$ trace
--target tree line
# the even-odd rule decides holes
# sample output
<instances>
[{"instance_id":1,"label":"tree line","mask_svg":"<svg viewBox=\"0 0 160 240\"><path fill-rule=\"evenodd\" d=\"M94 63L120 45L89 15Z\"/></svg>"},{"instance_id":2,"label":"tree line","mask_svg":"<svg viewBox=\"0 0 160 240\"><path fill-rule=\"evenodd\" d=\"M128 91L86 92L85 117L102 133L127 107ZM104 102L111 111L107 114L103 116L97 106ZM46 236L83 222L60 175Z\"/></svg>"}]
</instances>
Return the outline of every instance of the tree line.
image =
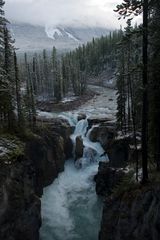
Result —
<instances>
[{"instance_id":1,"label":"tree line","mask_svg":"<svg viewBox=\"0 0 160 240\"><path fill-rule=\"evenodd\" d=\"M59 56L55 47L54 46L51 54L44 50L39 54L36 53L32 58L27 59L27 55L25 53L24 61L21 61L22 68L21 75L27 79L31 77L31 80L33 84L33 89L35 96L40 97L45 100L46 99L56 99L54 100L59 101L64 97L71 93L77 95L83 95L86 91L89 77L94 76L98 76L98 74L104 70L110 70L114 71L116 67L117 63L117 44L120 39L122 35L121 31L114 31L107 36L103 36L99 39L93 39L92 42L89 42L85 45L80 46L74 50L60 56Z\"/></svg>"},{"instance_id":2,"label":"tree line","mask_svg":"<svg viewBox=\"0 0 160 240\"><path fill-rule=\"evenodd\" d=\"M117 10L121 17L129 17L127 21L127 25L124 30L114 31L107 36L103 36L99 39L95 39L85 45L80 46L75 50L59 56L53 46L52 54L48 54L46 50L43 50L42 54L35 54L31 59L25 53L24 60L19 63L17 61L16 50L10 33L7 28L8 21L5 18L3 9L4 1L0 0L0 100L0 131L6 130L13 131L13 129L24 129L26 125L34 128L36 121L36 102L39 97L43 100L53 99L58 102L65 96L71 94L80 95L84 94L87 89L88 79L91 76L96 76L104 70L116 72L117 82L117 127L124 135L127 133L133 133L136 154L138 152L137 141L137 133L141 132L142 140L142 158L143 182L148 181L148 162L156 163L157 170L160 170L160 68L160 9L160 2L157 0L124 0L123 3L117 6ZM135 27L131 26L132 16L141 14L143 11L143 24ZM137 154L136 155L137 177L139 164Z\"/></svg>"},{"instance_id":3,"label":"tree line","mask_svg":"<svg viewBox=\"0 0 160 240\"><path fill-rule=\"evenodd\" d=\"M51 53L49 53L44 49L41 54L36 53L29 57L26 52L23 59L17 61L16 50L11 35L7 27L9 23L6 19L3 8L5 3L3 0L0 0L0 49L1 47L0 56L0 131L7 130L11 131L21 129L28 127L34 128L36 121L36 104L37 100L47 101L52 100L57 102L61 101L63 97L70 95L82 95L87 91L88 78L91 76L97 76L102 70L115 70L117 65L117 44L120 40L122 36L122 31L117 31L112 32L107 36L103 36L99 39L94 39L85 45L80 46L76 49L60 56L59 55L55 47L54 46Z\"/></svg>"},{"instance_id":4,"label":"tree line","mask_svg":"<svg viewBox=\"0 0 160 240\"><path fill-rule=\"evenodd\" d=\"M116 10L120 15L122 17L128 17L127 24L122 39L119 44L119 51L118 56L119 60L117 76L117 84L118 90L117 95L118 111L117 113L118 127L124 134L127 132L134 132L135 148L137 152L136 132L140 131L142 135L142 167L143 175L142 182L148 182L148 163L156 163L158 172L160 169L160 97L160 77L159 73L160 69L160 44L159 40L160 26L160 2L157 0L142 0L144 1L136 0L132 1L128 0L124 0L122 4L118 5ZM132 28L131 23L133 16L141 14L143 12L143 24L138 27ZM138 170L138 161L137 163L137 172Z\"/></svg>"}]
</instances>

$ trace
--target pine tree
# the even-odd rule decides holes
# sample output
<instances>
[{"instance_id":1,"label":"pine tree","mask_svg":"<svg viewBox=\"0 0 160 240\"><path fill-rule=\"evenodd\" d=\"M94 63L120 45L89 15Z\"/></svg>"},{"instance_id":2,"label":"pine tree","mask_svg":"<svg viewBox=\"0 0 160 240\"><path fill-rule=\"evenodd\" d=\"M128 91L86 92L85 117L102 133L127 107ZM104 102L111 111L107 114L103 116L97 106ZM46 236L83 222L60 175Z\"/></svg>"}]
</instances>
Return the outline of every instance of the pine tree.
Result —
<instances>
[{"instance_id":1,"label":"pine tree","mask_svg":"<svg viewBox=\"0 0 160 240\"><path fill-rule=\"evenodd\" d=\"M12 46L13 42L11 36L6 26L5 25L3 30L4 32L4 63L3 67L5 74L5 78L8 85L7 98L7 107L6 105L8 128L11 129L12 129L14 124L14 89L13 72L13 44Z\"/></svg>"},{"instance_id":2,"label":"pine tree","mask_svg":"<svg viewBox=\"0 0 160 240\"><path fill-rule=\"evenodd\" d=\"M150 115L149 113L150 125L149 133L150 139L151 153L155 162L157 166L157 170L160 171L160 123L159 125L160 117L160 36L160 24L159 26L160 18L160 2L158 1L153 1L152 10L153 8L152 15L151 24L150 28L151 34L150 40L151 44L151 55L150 62L151 60L150 79L149 87L150 91Z\"/></svg>"},{"instance_id":3,"label":"pine tree","mask_svg":"<svg viewBox=\"0 0 160 240\"><path fill-rule=\"evenodd\" d=\"M17 107L18 121L18 125L21 129L24 128L24 118L22 110L22 102L20 90L21 85L19 77L19 73L17 61L17 57L15 51L14 52L14 64L15 78L15 82L16 98Z\"/></svg>"},{"instance_id":4,"label":"pine tree","mask_svg":"<svg viewBox=\"0 0 160 240\"><path fill-rule=\"evenodd\" d=\"M148 0L142 0L144 1L136 0L130 0L126 1L124 0L122 4L118 5L116 10L121 16L126 17L133 15L137 15L141 13L143 8L143 46L142 44L143 52L143 58L142 56L143 68L142 80L143 86L143 96L142 117L142 173L143 171L142 182L144 182L145 183L148 179L148 11L149 9Z\"/></svg>"},{"instance_id":5,"label":"pine tree","mask_svg":"<svg viewBox=\"0 0 160 240\"><path fill-rule=\"evenodd\" d=\"M34 129L36 121L36 115L35 100L34 89L32 79L31 69L30 68L27 57L27 54L25 54L25 59L26 75L26 94L25 99L26 111L28 120L30 127Z\"/></svg>"},{"instance_id":6,"label":"pine tree","mask_svg":"<svg viewBox=\"0 0 160 240\"><path fill-rule=\"evenodd\" d=\"M143 100L142 119L142 164L143 176L142 181L145 183L148 179L148 0L143 0Z\"/></svg>"}]
</instances>

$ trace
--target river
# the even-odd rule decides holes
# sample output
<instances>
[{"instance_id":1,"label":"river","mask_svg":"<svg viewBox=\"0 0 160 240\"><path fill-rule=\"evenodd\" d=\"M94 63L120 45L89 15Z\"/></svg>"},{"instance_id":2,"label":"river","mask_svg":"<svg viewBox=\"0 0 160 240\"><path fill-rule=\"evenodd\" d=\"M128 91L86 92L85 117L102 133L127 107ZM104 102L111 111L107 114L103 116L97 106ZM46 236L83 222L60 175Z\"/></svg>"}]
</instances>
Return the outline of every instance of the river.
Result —
<instances>
[{"instance_id":1,"label":"river","mask_svg":"<svg viewBox=\"0 0 160 240\"><path fill-rule=\"evenodd\" d=\"M64 172L59 175L52 185L44 189L44 193L42 199L42 217L41 240L97 240L99 231L102 211L102 200L98 198L95 192L95 188L94 177L98 170L99 161L108 161L107 156L100 156L105 152L99 143L94 143L89 140L90 129L88 129L88 123L87 118L77 122L77 116L79 112L83 112L89 117L105 117L105 116L114 118L115 112L115 91L98 88L98 92L97 96L89 102L82 106L77 111L59 114L63 117L69 120L70 124L75 126L75 131L70 137L75 145L76 136L81 136L83 140L84 150L83 157L76 162L75 165L74 159L66 160Z\"/></svg>"}]
</instances>

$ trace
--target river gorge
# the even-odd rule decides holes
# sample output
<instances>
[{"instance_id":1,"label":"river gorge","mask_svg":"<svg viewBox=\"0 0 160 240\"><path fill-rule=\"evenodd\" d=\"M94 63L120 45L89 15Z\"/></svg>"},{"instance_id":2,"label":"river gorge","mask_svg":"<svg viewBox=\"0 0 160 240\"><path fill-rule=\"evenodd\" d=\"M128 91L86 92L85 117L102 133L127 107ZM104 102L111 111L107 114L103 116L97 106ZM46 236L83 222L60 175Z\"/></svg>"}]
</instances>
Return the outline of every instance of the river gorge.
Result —
<instances>
[{"instance_id":1,"label":"river gorge","mask_svg":"<svg viewBox=\"0 0 160 240\"><path fill-rule=\"evenodd\" d=\"M108 156L104 153L105 151L99 142L94 142L90 141L90 131L99 125L96 125L89 126L89 122L96 120L99 121L107 119L112 116L112 122L115 111L115 109L111 109L109 103L111 102L113 107L112 99L114 102L114 91L112 90L97 88L99 92L102 91L104 99L108 97L111 100L107 102L101 101L102 96L98 95L88 103L77 111L66 113L61 113L60 117L67 119L71 126L74 127L74 131L71 137L73 144L73 158L66 161L65 165L64 172L60 173L57 179L49 187L45 188L42 200L42 217L41 240L59 240L63 239L70 240L96 240L98 237L102 215L102 209L103 205L102 199L96 195L94 177L98 171L99 161L108 162ZM83 144L83 155L75 161L76 157L75 155L76 143L76 138L81 137ZM82 119L78 121L77 117L82 115L83 113ZM103 104L108 105L108 107L104 108Z\"/></svg>"}]
</instances>

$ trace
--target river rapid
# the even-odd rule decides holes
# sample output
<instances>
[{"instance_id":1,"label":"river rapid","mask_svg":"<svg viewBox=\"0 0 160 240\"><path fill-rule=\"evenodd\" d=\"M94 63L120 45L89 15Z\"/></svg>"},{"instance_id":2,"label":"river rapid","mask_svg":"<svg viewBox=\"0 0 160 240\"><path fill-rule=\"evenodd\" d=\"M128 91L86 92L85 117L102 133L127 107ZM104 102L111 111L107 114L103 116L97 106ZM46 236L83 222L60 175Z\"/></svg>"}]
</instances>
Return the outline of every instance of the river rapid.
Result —
<instances>
[{"instance_id":1,"label":"river rapid","mask_svg":"<svg viewBox=\"0 0 160 240\"><path fill-rule=\"evenodd\" d=\"M74 159L74 151L73 154L73 159L67 160L65 164L65 171L59 175L52 185L44 189L44 193L42 199L42 214L41 240L97 240L99 231L102 211L102 200L98 198L95 192L95 188L94 177L98 170L99 161L108 161L108 157L106 155L102 156L104 151L99 142L94 143L89 140L89 136L91 129L88 128L88 122L87 118L93 117L109 117L114 120L116 110L115 105L115 91L102 88L97 88L97 96L81 107L76 111L73 112L61 113L60 116L68 120L71 125L76 127L71 137L74 145L77 136L81 136L83 140L84 150L83 157L75 162ZM77 117L79 113L85 113L87 117L81 121L77 121Z\"/></svg>"}]
</instances>

